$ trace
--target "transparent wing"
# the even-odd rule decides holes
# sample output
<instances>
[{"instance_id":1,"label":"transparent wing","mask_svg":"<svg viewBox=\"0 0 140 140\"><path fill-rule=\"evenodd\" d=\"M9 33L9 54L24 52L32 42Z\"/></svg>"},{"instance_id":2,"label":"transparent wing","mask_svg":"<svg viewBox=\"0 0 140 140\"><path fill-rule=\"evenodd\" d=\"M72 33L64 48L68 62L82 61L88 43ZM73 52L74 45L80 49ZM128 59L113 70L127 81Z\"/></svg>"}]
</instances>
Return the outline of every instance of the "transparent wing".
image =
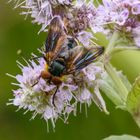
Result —
<instances>
[{"instance_id":1,"label":"transparent wing","mask_svg":"<svg viewBox=\"0 0 140 140\"><path fill-rule=\"evenodd\" d=\"M48 35L46 41L45 47L46 55L46 59L48 63L53 60L57 57L58 57L58 53L59 55L63 50L64 52L64 46L66 45L64 45L66 42L67 35L66 35L64 26L60 17L54 17L51 22L50 25L49 32L48 30Z\"/></svg>"},{"instance_id":2,"label":"transparent wing","mask_svg":"<svg viewBox=\"0 0 140 140\"><path fill-rule=\"evenodd\" d=\"M56 17L51 21L49 30L48 35L45 46L46 55L45 58L49 65L50 63L50 62L58 58L59 57L68 57L67 54L68 56L68 51L76 46L77 46L77 44L76 40L72 37L67 35L65 30L66 30L60 17Z\"/></svg>"},{"instance_id":3,"label":"transparent wing","mask_svg":"<svg viewBox=\"0 0 140 140\"><path fill-rule=\"evenodd\" d=\"M79 46L71 50L69 59L67 60L68 64L67 62L67 68L66 72L67 74L74 73L76 71L78 71L84 68L90 64L91 63L97 60L98 57L102 54L103 54L104 50L104 47L97 47L89 49L88 49L81 47L79 47Z\"/></svg>"}]
</instances>

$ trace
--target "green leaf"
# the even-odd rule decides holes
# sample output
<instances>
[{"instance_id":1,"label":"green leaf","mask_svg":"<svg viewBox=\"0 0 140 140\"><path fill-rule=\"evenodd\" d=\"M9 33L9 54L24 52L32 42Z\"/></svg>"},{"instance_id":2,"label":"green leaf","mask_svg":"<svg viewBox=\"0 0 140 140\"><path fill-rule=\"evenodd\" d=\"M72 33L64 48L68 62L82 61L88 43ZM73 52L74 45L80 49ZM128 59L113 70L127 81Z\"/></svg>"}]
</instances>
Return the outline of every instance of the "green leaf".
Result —
<instances>
[{"instance_id":1,"label":"green leaf","mask_svg":"<svg viewBox=\"0 0 140 140\"><path fill-rule=\"evenodd\" d=\"M101 111L105 111L103 112L106 113L108 116L109 113L106 107L106 104L102 96L101 95L100 91L98 87L93 88L95 89L91 88L90 89L90 90L93 94L93 99L94 103L98 106Z\"/></svg>"},{"instance_id":2,"label":"green leaf","mask_svg":"<svg viewBox=\"0 0 140 140\"><path fill-rule=\"evenodd\" d=\"M104 46L104 47L108 45L109 42L106 37L103 33L97 32L99 33L94 34L94 35L96 39L92 40L99 45Z\"/></svg>"},{"instance_id":3,"label":"green leaf","mask_svg":"<svg viewBox=\"0 0 140 140\"><path fill-rule=\"evenodd\" d=\"M133 136L127 135L123 135L121 136L111 136L107 138L103 139L104 140L140 140L139 138Z\"/></svg>"},{"instance_id":4,"label":"green leaf","mask_svg":"<svg viewBox=\"0 0 140 140\"><path fill-rule=\"evenodd\" d=\"M127 109L129 112L130 112L140 128L140 77L139 75L136 79L130 92L128 95L127 100L127 105L126 103Z\"/></svg>"},{"instance_id":5,"label":"green leaf","mask_svg":"<svg viewBox=\"0 0 140 140\"><path fill-rule=\"evenodd\" d=\"M110 82L111 80L110 81L100 80L99 82L100 86L100 90L114 103L117 107L120 106L124 105L123 104L123 102L117 93L116 88L115 90L113 83L112 85L113 81L112 83Z\"/></svg>"},{"instance_id":6,"label":"green leaf","mask_svg":"<svg viewBox=\"0 0 140 140\"><path fill-rule=\"evenodd\" d=\"M118 92L118 87L117 89L115 82L114 84L113 78L112 80L108 73L104 72L102 75L102 79L99 82L99 86L101 90L101 92L102 90L104 94L105 93L108 98L115 104L117 108L122 108L120 109L126 110L126 100L127 99L123 100ZM123 83L124 85L127 89L129 91L131 90L132 86L125 75L122 75L124 74L120 71L117 71L114 67L113 69L117 75L117 77L119 77Z\"/></svg>"},{"instance_id":7,"label":"green leaf","mask_svg":"<svg viewBox=\"0 0 140 140\"><path fill-rule=\"evenodd\" d=\"M126 87L128 91L131 91L132 87L131 83L129 81L126 76L121 72L123 71L118 71L118 75Z\"/></svg>"}]
</instances>

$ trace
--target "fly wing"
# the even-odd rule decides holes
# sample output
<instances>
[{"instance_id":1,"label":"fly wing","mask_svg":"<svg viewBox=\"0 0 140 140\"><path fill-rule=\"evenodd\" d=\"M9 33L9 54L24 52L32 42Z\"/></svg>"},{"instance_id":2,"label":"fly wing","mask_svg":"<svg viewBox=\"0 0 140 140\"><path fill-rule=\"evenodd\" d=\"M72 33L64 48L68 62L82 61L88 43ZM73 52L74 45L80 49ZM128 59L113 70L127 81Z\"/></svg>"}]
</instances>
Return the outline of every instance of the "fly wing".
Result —
<instances>
[{"instance_id":1,"label":"fly wing","mask_svg":"<svg viewBox=\"0 0 140 140\"><path fill-rule=\"evenodd\" d=\"M47 37L45 46L46 56L45 56L48 63L53 60L56 59L61 52L64 51L65 48L64 48L67 38L66 40L67 36L65 32L65 28L62 21L60 17L54 17L51 22L50 25L50 27L48 33L48 37Z\"/></svg>"},{"instance_id":2,"label":"fly wing","mask_svg":"<svg viewBox=\"0 0 140 140\"><path fill-rule=\"evenodd\" d=\"M97 60L98 57L102 54L103 54L104 50L104 47L97 47L89 49L88 49L81 47L77 46L79 47L77 47L72 50L71 49L71 54L68 60L66 61L68 61L67 66L66 74L70 74L76 72L74 71L78 71L84 68L90 64L91 63Z\"/></svg>"}]
</instances>

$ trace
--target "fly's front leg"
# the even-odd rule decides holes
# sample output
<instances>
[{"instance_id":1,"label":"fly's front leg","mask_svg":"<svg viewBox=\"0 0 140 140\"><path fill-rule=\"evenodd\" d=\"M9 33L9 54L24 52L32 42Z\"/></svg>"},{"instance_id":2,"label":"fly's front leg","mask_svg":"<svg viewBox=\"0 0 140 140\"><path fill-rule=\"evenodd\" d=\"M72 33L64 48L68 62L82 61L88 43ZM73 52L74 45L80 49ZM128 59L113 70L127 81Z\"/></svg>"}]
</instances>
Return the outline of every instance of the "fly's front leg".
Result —
<instances>
[{"instance_id":1,"label":"fly's front leg","mask_svg":"<svg viewBox=\"0 0 140 140\"><path fill-rule=\"evenodd\" d=\"M37 79L37 81L32 85L30 86L33 87L38 84L39 81L41 77L41 74Z\"/></svg>"}]
</instances>

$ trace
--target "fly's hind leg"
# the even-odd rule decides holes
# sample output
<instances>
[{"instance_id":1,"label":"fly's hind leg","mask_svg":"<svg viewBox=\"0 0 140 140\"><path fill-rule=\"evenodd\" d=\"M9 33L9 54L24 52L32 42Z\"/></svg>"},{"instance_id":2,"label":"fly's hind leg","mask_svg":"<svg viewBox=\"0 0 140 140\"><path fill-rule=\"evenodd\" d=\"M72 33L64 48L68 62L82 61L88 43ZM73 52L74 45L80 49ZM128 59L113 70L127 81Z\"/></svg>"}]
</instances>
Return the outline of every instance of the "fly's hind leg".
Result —
<instances>
[{"instance_id":1,"label":"fly's hind leg","mask_svg":"<svg viewBox=\"0 0 140 140\"><path fill-rule=\"evenodd\" d=\"M57 86L57 87L54 94L53 93L52 99L52 103L54 107L56 107L55 102L55 98L57 91L58 93L59 86Z\"/></svg>"}]
</instances>

